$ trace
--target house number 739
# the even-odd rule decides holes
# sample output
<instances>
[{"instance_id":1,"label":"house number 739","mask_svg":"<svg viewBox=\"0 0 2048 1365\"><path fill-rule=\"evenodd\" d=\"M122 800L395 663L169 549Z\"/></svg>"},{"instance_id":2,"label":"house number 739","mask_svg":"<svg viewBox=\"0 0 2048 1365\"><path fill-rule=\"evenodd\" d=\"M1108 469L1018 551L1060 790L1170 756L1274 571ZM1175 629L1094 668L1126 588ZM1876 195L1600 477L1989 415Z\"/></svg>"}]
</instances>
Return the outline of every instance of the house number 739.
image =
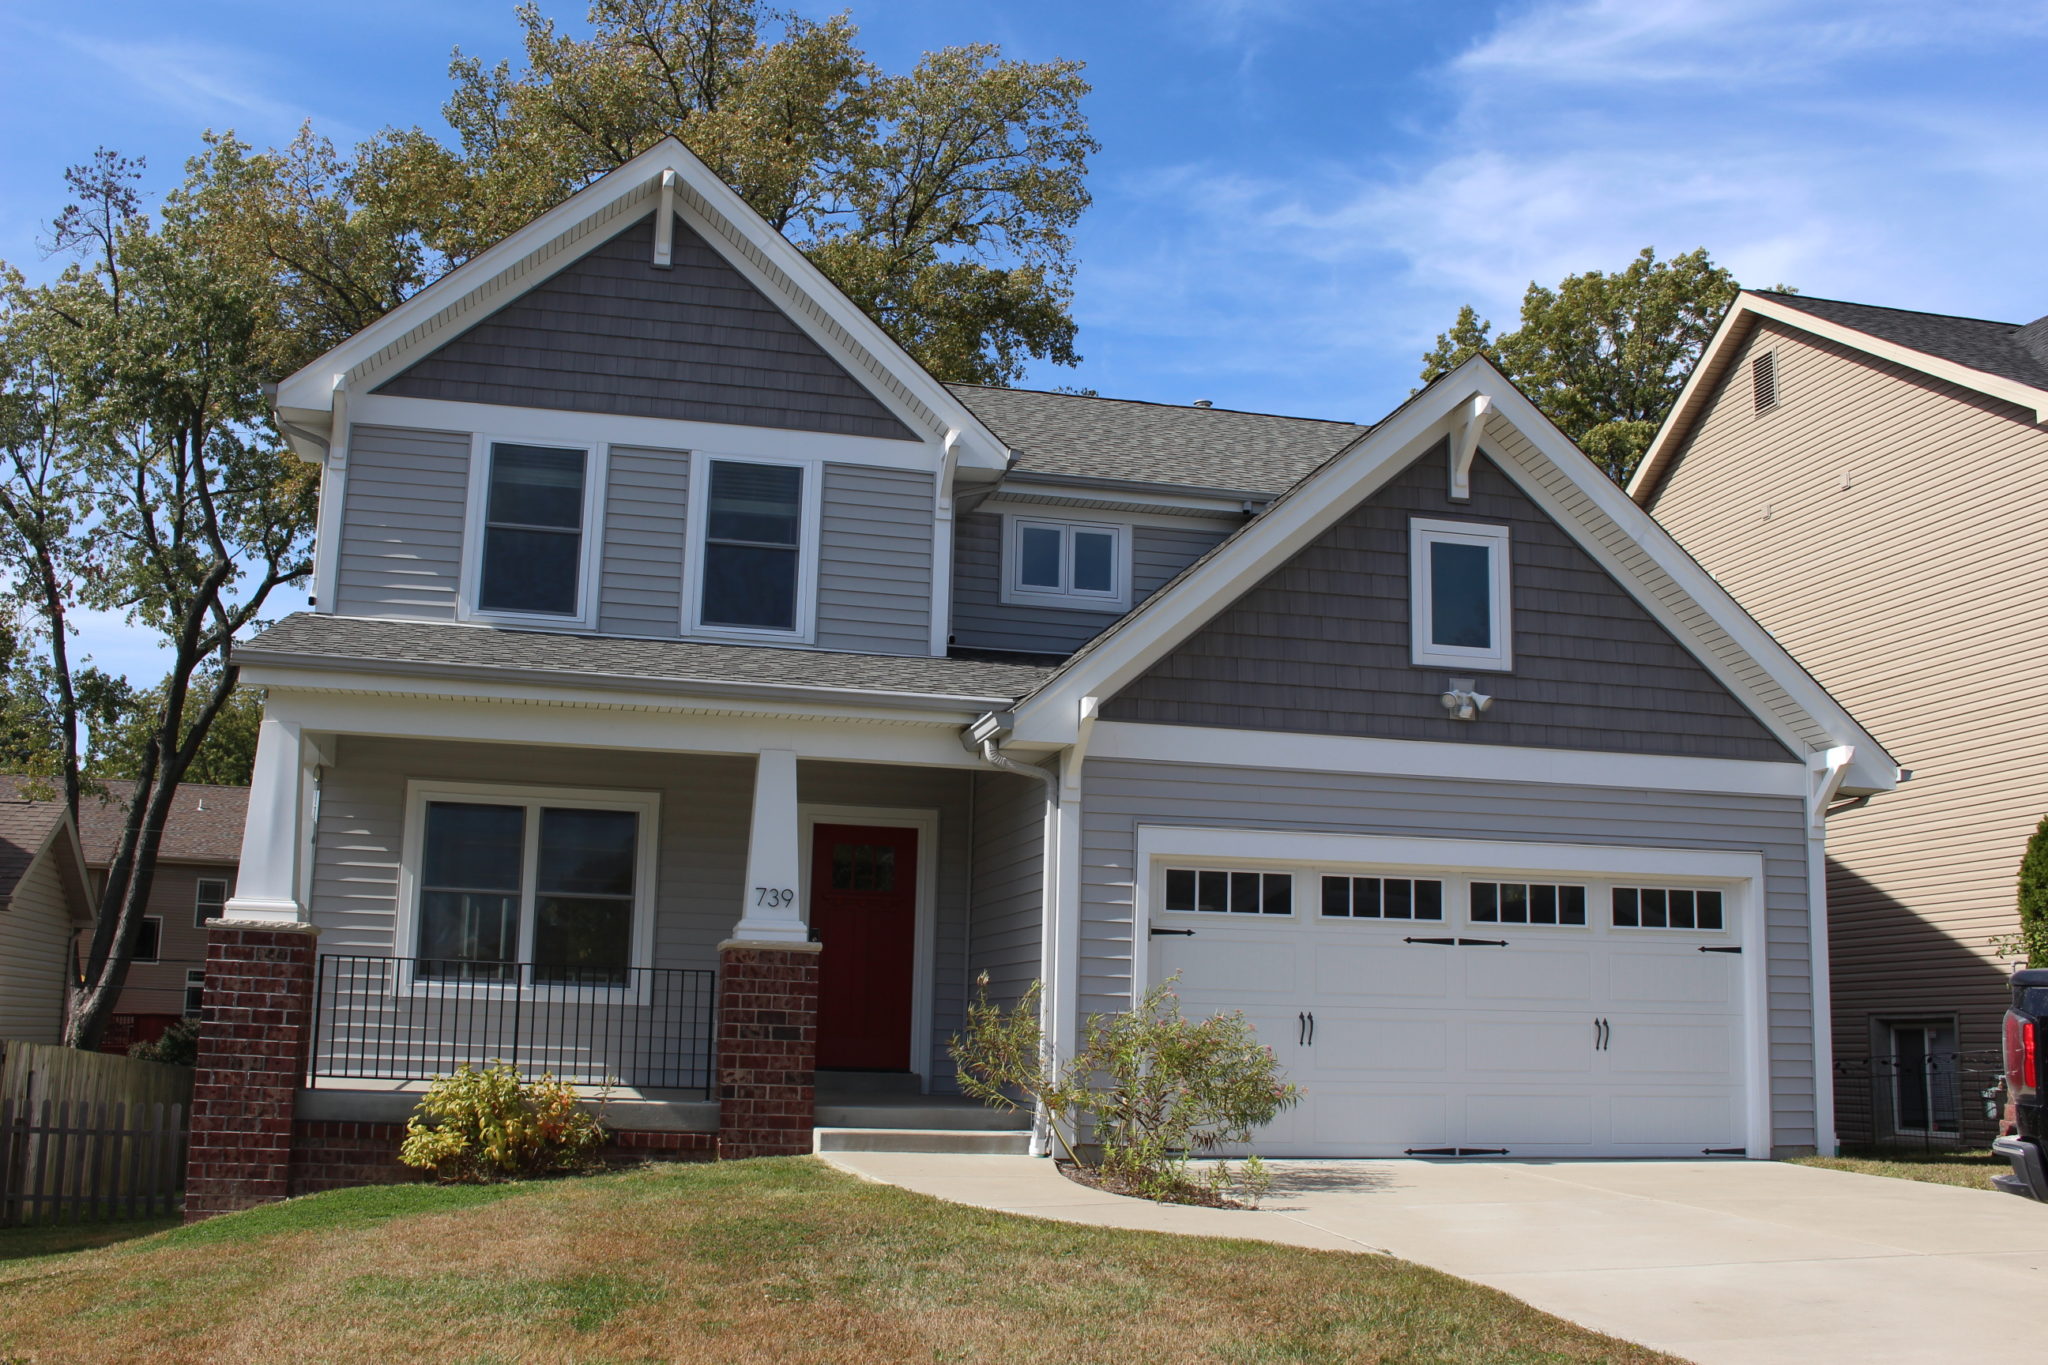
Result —
<instances>
[{"instance_id":1,"label":"house number 739","mask_svg":"<svg viewBox=\"0 0 2048 1365\"><path fill-rule=\"evenodd\" d=\"M777 908L790 906L795 902L796 894L793 889L755 886L757 905Z\"/></svg>"}]
</instances>

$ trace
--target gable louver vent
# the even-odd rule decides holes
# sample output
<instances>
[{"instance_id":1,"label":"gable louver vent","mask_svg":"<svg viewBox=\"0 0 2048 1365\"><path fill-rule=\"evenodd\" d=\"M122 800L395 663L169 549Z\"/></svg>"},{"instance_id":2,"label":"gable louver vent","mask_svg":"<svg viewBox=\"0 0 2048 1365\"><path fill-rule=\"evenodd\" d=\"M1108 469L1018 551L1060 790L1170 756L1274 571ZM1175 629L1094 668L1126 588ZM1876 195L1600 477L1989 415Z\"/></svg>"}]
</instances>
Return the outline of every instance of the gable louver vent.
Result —
<instances>
[{"instance_id":1,"label":"gable louver vent","mask_svg":"<svg viewBox=\"0 0 2048 1365\"><path fill-rule=\"evenodd\" d=\"M1777 378L1774 352L1767 352L1755 358L1752 364L1752 371L1755 411L1760 414L1768 411L1776 406L1778 401Z\"/></svg>"}]
</instances>

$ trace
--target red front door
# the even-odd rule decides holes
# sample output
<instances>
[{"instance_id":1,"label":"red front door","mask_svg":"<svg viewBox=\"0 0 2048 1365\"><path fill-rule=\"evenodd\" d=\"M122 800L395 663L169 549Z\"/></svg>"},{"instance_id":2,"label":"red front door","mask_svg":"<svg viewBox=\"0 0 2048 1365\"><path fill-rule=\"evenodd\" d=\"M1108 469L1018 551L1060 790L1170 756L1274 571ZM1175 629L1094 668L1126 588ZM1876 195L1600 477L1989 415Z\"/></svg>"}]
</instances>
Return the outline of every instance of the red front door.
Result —
<instances>
[{"instance_id":1,"label":"red front door","mask_svg":"<svg viewBox=\"0 0 2048 1365\"><path fill-rule=\"evenodd\" d=\"M810 888L812 933L821 943L817 1066L836 1069L909 1070L917 874L917 833L914 829L820 824L814 832Z\"/></svg>"}]
</instances>

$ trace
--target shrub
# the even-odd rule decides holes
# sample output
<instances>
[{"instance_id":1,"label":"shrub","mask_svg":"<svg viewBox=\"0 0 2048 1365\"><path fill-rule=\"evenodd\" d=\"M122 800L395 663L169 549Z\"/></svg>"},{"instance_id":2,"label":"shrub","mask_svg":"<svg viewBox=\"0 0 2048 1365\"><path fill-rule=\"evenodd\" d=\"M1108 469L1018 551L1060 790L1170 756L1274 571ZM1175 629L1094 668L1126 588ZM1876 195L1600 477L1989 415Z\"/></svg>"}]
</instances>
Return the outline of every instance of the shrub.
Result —
<instances>
[{"instance_id":1,"label":"shrub","mask_svg":"<svg viewBox=\"0 0 2048 1365\"><path fill-rule=\"evenodd\" d=\"M1262 1163L1251 1157L1239 1171L1220 1161L1203 1179L1190 1175L1189 1162L1195 1155L1250 1141L1254 1132L1300 1100L1300 1088L1283 1080L1277 1060L1240 1012L1228 1012L1195 1022L1182 1015L1173 979L1154 988L1128 1013L1089 1016L1080 1052L1064 1066L1050 1055L1039 1024L1040 987L1035 983L1008 1012L987 1000L985 976L969 1009L966 1031L952 1043L961 1083L967 1093L999 1108L1020 1109L1019 1095L1042 1105L1065 1155L1111 1188L1149 1198L1180 1202L1207 1201L1232 1190L1255 1202L1270 1183ZM1092 1132L1100 1157L1092 1167L1080 1157L1070 1135L1084 1128Z\"/></svg>"},{"instance_id":2,"label":"shrub","mask_svg":"<svg viewBox=\"0 0 2048 1365\"><path fill-rule=\"evenodd\" d=\"M400 1158L406 1165L428 1171L443 1183L473 1183L583 1169L591 1165L605 1135L600 1118L583 1108L573 1086L556 1081L550 1074L526 1083L514 1067L502 1062L480 1069L464 1064L453 1074L435 1080L408 1121Z\"/></svg>"},{"instance_id":3,"label":"shrub","mask_svg":"<svg viewBox=\"0 0 2048 1365\"><path fill-rule=\"evenodd\" d=\"M128 1051L128 1057L147 1061L188 1066L196 1065L199 1030L199 1021L188 1018L180 1018L169 1025L156 1041L132 1044Z\"/></svg>"},{"instance_id":4,"label":"shrub","mask_svg":"<svg viewBox=\"0 0 2048 1365\"><path fill-rule=\"evenodd\" d=\"M2022 959L2028 967L2048 967L2048 818L2044 818L2028 842L2018 872L2017 904L2019 925L2017 933L1993 940L1993 950L2002 957Z\"/></svg>"}]
</instances>

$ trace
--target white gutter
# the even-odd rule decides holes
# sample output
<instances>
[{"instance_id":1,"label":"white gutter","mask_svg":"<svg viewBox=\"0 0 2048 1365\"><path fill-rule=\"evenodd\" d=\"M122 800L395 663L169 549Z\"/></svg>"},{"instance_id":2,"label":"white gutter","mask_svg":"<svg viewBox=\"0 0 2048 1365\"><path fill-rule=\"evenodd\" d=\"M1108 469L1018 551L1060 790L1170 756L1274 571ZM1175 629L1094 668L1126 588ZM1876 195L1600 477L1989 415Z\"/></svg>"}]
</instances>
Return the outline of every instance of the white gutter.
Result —
<instances>
[{"instance_id":1,"label":"white gutter","mask_svg":"<svg viewBox=\"0 0 2048 1365\"><path fill-rule=\"evenodd\" d=\"M997 739L993 735L980 739L977 752L989 764L1004 771L1041 780L1045 789L1045 808L1042 825L1041 881L1045 900L1041 933L1041 981L1051 981L1056 954L1053 935L1045 932L1044 926L1055 921L1059 875L1059 845L1060 775L1035 765L1023 763L1000 752ZM1041 1104L1035 1110L1028 1154L1037 1157L1049 1156L1051 1145L1048 1117ZM1048 986L1041 996L1040 1024L1042 1044L1055 1033L1056 992Z\"/></svg>"},{"instance_id":2,"label":"white gutter","mask_svg":"<svg viewBox=\"0 0 2048 1365\"><path fill-rule=\"evenodd\" d=\"M945 657L951 642L952 598L952 567L954 536L954 483L959 455L960 430L956 427L948 430L943 443L943 456L935 487L932 565L932 587L929 646L933 656Z\"/></svg>"}]
</instances>

